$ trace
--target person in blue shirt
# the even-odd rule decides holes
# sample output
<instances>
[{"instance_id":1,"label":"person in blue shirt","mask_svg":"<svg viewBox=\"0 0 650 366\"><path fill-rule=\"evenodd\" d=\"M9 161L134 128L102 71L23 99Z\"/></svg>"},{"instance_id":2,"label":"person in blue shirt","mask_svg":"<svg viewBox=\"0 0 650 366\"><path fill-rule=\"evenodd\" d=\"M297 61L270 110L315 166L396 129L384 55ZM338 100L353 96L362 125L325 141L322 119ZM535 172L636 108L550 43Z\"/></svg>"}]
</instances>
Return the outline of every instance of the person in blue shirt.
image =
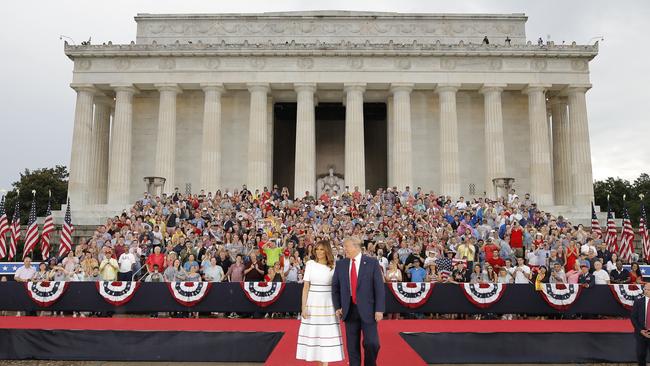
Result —
<instances>
[{"instance_id":1,"label":"person in blue shirt","mask_svg":"<svg viewBox=\"0 0 650 366\"><path fill-rule=\"evenodd\" d=\"M419 259L414 259L412 263L407 266L407 270L406 271L412 283L413 282L424 282L424 281L426 277L426 270L421 267L421 264Z\"/></svg>"}]
</instances>

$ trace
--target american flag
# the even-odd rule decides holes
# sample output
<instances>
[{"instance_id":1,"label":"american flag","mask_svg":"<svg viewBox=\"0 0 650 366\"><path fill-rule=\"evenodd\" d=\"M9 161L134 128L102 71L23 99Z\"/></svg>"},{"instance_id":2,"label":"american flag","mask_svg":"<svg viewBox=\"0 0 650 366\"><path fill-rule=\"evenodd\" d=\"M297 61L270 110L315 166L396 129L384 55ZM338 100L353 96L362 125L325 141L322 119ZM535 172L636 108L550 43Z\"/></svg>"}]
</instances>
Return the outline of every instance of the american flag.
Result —
<instances>
[{"instance_id":1,"label":"american flag","mask_svg":"<svg viewBox=\"0 0 650 366\"><path fill-rule=\"evenodd\" d=\"M38 243L39 239L39 234L38 225L36 221L36 207L35 192L34 195L31 206L28 221L28 225L24 247L23 254L23 259L27 257L35 248Z\"/></svg>"},{"instance_id":2,"label":"american flag","mask_svg":"<svg viewBox=\"0 0 650 366\"><path fill-rule=\"evenodd\" d=\"M2 196L0 203L0 259L5 258L7 254L6 239L6 234L9 230L8 219L4 208L5 206L5 196Z\"/></svg>"},{"instance_id":3,"label":"american flag","mask_svg":"<svg viewBox=\"0 0 650 366\"><path fill-rule=\"evenodd\" d=\"M596 215L595 208L593 202L591 204L592 217L591 224L591 232L593 233L597 233L598 237L602 237L602 232L598 219Z\"/></svg>"},{"instance_id":4,"label":"american flag","mask_svg":"<svg viewBox=\"0 0 650 366\"><path fill-rule=\"evenodd\" d=\"M620 243L620 250L619 257L625 262L629 263L632 259L632 255L634 252L634 233L632 225L629 216L628 211L626 207L624 207L623 222L623 229L621 234Z\"/></svg>"},{"instance_id":5,"label":"american flag","mask_svg":"<svg viewBox=\"0 0 650 366\"><path fill-rule=\"evenodd\" d=\"M51 204L49 199L48 203L46 215L44 222L43 229L41 237L41 248L42 256L43 260L48 260L50 253L50 236L54 231L54 224L52 215L51 210Z\"/></svg>"},{"instance_id":6,"label":"american flag","mask_svg":"<svg viewBox=\"0 0 650 366\"><path fill-rule=\"evenodd\" d=\"M643 202L641 202L640 210L641 214L640 220L639 231L641 237L643 252L643 257L646 263L650 263L650 238L647 219L645 209Z\"/></svg>"},{"instance_id":7,"label":"american flag","mask_svg":"<svg viewBox=\"0 0 650 366\"><path fill-rule=\"evenodd\" d=\"M11 232L10 238L10 242L8 254L8 260L12 260L16 254L17 249L17 245L20 239L21 234L20 225L20 204L18 195L17 194L15 208L10 228Z\"/></svg>"},{"instance_id":8,"label":"american flag","mask_svg":"<svg viewBox=\"0 0 650 366\"><path fill-rule=\"evenodd\" d=\"M612 212L608 203L607 227L607 230L605 240L607 244L607 248L610 253L618 253L617 241L617 237L616 224L615 224Z\"/></svg>"},{"instance_id":9,"label":"american flag","mask_svg":"<svg viewBox=\"0 0 650 366\"><path fill-rule=\"evenodd\" d=\"M68 197L67 203L66 212L62 229L61 234L58 256L61 257L65 255L72 250L72 234L74 230L74 226L72 225L70 204L70 200Z\"/></svg>"}]
</instances>

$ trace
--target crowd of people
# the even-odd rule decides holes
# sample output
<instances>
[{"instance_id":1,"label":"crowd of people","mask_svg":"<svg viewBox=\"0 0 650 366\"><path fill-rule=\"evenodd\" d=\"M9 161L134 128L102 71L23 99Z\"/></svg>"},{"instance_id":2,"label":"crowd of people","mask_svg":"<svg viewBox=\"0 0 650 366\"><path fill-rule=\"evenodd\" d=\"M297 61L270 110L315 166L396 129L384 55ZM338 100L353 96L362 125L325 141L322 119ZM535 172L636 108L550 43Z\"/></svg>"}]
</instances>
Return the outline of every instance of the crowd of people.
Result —
<instances>
[{"instance_id":1,"label":"crowd of people","mask_svg":"<svg viewBox=\"0 0 650 366\"><path fill-rule=\"evenodd\" d=\"M641 283L643 279L637 263L632 264L631 270L624 269L616 255L609 252L603 238L580 225L574 226L565 219L539 210L528 194L520 198L513 189L507 197L496 200L455 198L408 187L400 191L397 187L361 192L357 188L340 193L326 191L317 198L308 192L301 197L293 199L286 187L252 192L244 185L241 189L182 195L177 188L173 194L155 198L146 192L129 210L99 226L91 237L82 239L64 258L53 258L33 269L28 258L15 275L16 281L45 280L93 281L99 280L188 281L264 281L301 282L305 263L313 258L313 246L320 239L330 240L335 258L343 258L342 238L355 235L363 240L363 253L378 258L386 281L433 282L513 283L580 283L586 286L613 283Z\"/></svg>"}]
</instances>

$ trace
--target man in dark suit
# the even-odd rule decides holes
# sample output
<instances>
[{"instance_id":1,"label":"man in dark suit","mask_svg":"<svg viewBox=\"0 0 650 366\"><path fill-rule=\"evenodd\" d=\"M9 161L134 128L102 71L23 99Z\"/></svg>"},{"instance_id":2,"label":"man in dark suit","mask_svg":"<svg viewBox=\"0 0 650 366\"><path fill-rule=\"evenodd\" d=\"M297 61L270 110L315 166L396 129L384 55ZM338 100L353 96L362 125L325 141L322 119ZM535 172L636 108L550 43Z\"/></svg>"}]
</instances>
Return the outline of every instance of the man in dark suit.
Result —
<instances>
[{"instance_id":1,"label":"man in dark suit","mask_svg":"<svg viewBox=\"0 0 650 366\"><path fill-rule=\"evenodd\" d=\"M636 300L633 305L630 318L634 328L634 332L636 343L637 360L639 365L646 365L646 358L648 347L650 344L650 320L649 316L650 298L650 283L645 283L643 292L644 296Z\"/></svg>"},{"instance_id":2,"label":"man in dark suit","mask_svg":"<svg viewBox=\"0 0 650 366\"><path fill-rule=\"evenodd\" d=\"M361 239L351 236L343 241L346 258L338 261L335 270L332 281L332 297L337 316L345 321L348 357L350 366L359 366L361 362L361 334L363 331L364 365L375 365L380 347L377 324L383 317L385 309L385 289L381 270L377 259L361 254Z\"/></svg>"}]
</instances>

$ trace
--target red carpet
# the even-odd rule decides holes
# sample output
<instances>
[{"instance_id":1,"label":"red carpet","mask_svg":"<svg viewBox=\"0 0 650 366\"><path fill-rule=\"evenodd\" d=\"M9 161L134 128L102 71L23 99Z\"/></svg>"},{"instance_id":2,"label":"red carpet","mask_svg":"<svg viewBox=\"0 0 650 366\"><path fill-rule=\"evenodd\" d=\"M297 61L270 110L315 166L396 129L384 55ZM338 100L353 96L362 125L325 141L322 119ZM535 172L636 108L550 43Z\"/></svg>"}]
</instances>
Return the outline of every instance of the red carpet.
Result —
<instances>
[{"instance_id":1,"label":"red carpet","mask_svg":"<svg viewBox=\"0 0 650 366\"><path fill-rule=\"evenodd\" d=\"M121 330L162 331L166 330L197 331L281 331L286 333L267 361L266 365L305 365L309 363L295 361L296 341L299 324L299 320L239 319L177 319L161 318L157 319L143 318L71 318L49 317L0 317L0 328L9 329L55 329L78 330ZM464 333L524 332L633 332L629 320L514 320L510 321L490 320L386 320L379 323L381 347L378 361L380 365L426 365L414 350L400 337L399 332L456 332ZM331 365L345 365L342 361Z\"/></svg>"}]
</instances>

